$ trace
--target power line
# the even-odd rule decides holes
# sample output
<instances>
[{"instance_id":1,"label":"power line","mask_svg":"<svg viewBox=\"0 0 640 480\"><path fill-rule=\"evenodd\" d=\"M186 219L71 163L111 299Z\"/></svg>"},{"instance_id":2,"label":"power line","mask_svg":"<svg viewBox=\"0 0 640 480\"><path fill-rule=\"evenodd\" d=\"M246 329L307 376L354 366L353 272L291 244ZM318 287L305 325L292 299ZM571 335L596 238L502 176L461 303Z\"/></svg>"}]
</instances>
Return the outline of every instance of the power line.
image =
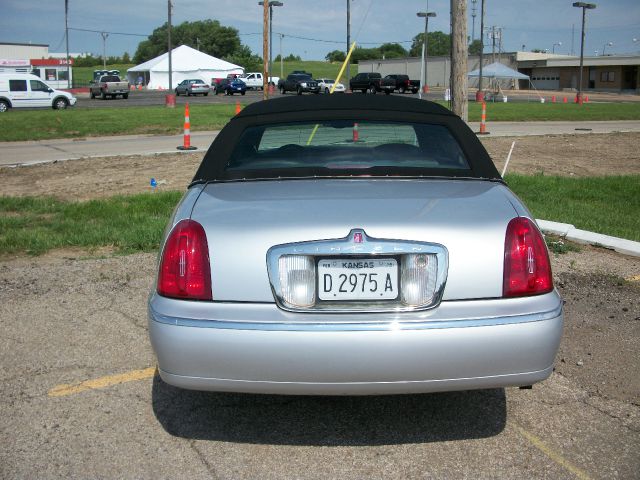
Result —
<instances>
[{"instance_id":1,"label":"power line","mask_svg":"<svg viewBox=\"0 0 640 480\"><path fill-rule=\"evenodd\" d=\"M122 32L115 32L100 30L95 30L69 27L68 29L70 30L87 32L96 33L102 34L103 33L111 35L121 35L130 36L146 37L150 36L146 34L141 34Z\"/></svg>"}]
</instances>

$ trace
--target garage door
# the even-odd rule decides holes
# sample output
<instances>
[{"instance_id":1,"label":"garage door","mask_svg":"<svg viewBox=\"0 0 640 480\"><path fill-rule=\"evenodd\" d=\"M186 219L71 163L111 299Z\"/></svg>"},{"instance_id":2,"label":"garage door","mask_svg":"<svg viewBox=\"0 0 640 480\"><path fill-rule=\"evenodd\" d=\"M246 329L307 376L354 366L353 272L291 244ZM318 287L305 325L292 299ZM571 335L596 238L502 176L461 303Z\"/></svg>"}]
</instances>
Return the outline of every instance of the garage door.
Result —
<instances>
[{"instance_id":1,"label":"garage door","mask_svg":"<svg viewBox=\"0 0 640 480\"><path fill-rule=\"evenodd\" d=\"M537 68L532 69L531 81L536 89L543 90L559 90L560 86L560 73L558 69Z\"/></svg>"}]
</instances>

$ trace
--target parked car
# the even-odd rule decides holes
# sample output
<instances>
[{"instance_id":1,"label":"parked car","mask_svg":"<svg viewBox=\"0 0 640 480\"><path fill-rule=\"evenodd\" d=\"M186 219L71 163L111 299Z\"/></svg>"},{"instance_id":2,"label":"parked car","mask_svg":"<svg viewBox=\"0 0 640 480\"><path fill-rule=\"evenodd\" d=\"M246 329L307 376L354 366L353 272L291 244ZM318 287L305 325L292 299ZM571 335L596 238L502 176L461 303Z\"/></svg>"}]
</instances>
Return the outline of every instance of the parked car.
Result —
<instances>
[{"instance_id":1,"label":"parked car","mask_svg":"<svg viewBox=\"0 0 640 480\"><path fill-rule=\"evenodd\" d=\"M9 73L7 74L0 74L0 113L6 112L11 108L38 107L50 107L56 109L63 109L76 104L77 98L70 93L54 89L44 82L37 76L32 74L18 73Z\"/></svg>"},{"instance_id":2,"label":"parked car","mask_svg":"<svg viewBox=\"0 0 640 480\"><path fill-rule=\"evenodd\" d=\"M247 88L246 84L242 80L238 78L229 78L223 80L218 86L218 90L216 90L216 95L219 90L225 93L225 95L232 95L235 93L240 93L241 95L245 95Z\"/></svg>"},{"instance_id":3,"label":"parked car","mask_svg":"<svg viewBox=\"0 0 640 480\"><path fill-rule=\"evenodd\" d=\"M246 84L248 89L256 89L263 90L263 77L262 73L258 72L250 72L239 76ZM274 86L278 84L281 78L272 76L273 77L269 77L269 81L268 84Z\"/></svg>"},{"instance_id":4,"label":"parked car","mask_svg":"<svg viewBox=\"0 0 640 480\"><path fill-rule=\"evenodd\" d=\"M286 80L280 82L279 89L282 95L289 91L293 91L300 95L303 93L312 93L317 94L320 92L320 88L318 84L309 74L303 73L292 73L287 76Z\"/></svg>"},{"instance_id":5,"label":"parked car","mask_svg":"<svg viewBox=\"0 0 640 480\"><path fill-rule=\"evenodd\" d=\"M351 92L360 91L363 93L369 93L374 94L380 91L380 84L381 76L379 73L371 72L362 72L353 77L350 81L350 88Z\"/></svg>"},{"instance_id":6,"label":"parked car","mask_svg":"<svg viewBox=\"0 0 640 480\"><path fill-rule=\"evenodd\" d=\"M417 93L420 87L420 80L410 80L408 75L398 74L390 74L381 79L380 84L380 89L387 95L395 91L397 91L402 94L408 91L413 93Z\"/></svg>"},{"instance_id":7,"label":"parked car","mask_svg":"<svg viewBox=\"0 0 640 480\"><path fill-rule=\"evenodd\" d=\"M188 96L202 94L203 96L207 96L210 90L210 86L200 79L185 79L176 86L175 91L176 96L179 96L181 94Z\"/></svg>"},{"instance_id":8,"label":"parked car","mask_svg":"<svg viewBox=\"0 0 640 480\"><path fill-rule=\"evenodd\" d=\"M439 104L405 97L334 95L279 98L248 105L218 133L170 221L162 242L157 279L148 303L148 327L161 378L169 384L188 389L242 392L327 395L414 393L533 385L551 374L563 327L562 299L554 288L546 245L532 215L503 181L479 139L461 119Z\"/></svg>"},{"instance_id":9,"label":"parked car","mask_svg":"<svg viewBox=\"0 0 640 480\"><path fill-rule=\"evenodd\" d=\"M94 99L98 96L104 100L108 98L116 98L120 95L123 99L127 99L129 94L130 85L128 81L123 81L118 75L110 74L103 75L90 82L89 90L91 99Z\"/></svg>"},{"instance_id":10,"label":"parked car","mask_svg":"<svg viewBox=\"0 0 640 480\"><path fill-rule=\"evenodd\" d=\"M331 90L335 83L334 93L342 93L345 91L345 87L341 82L336 83L333 79L322 78L320 79L316 79L321 92L328 94Z\"/></svg>"}]
</instances>

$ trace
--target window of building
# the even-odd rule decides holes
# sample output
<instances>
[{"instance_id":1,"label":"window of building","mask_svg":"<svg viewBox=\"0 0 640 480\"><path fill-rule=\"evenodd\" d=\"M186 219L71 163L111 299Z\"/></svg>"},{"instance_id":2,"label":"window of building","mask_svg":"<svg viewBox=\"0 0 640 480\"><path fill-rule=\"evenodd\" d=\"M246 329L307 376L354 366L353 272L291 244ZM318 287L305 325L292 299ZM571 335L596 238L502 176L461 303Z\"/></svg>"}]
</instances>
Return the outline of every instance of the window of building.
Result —
<instances>
[{"instance_id":1,"label":"window of building","mask_svg":"<svg viewBox=\"0 0 640 480\"><path fill-rule=\"evenodd\" d=\"M45 69L45 80L52 81L56 81L57 79L56 72L58 71L55 69Z\"/></svg>"},{"instance_id":2,"label":"window of building","mask_svg":"<svg viewBox=\"0 0 640 480\"><path fill-rule=\"evenodd\" d=\"M32 74L36 76L41 77L41 72L39 68L35 68L33 69L32 70Z\"/></svg>"},{"instance_id":3,"label":"window of building","mask_svg":"<svg viewBox=\"0 0 640 480\"><path fill-rule=\"evenodd\" d=\"M68 78L68 72L65 70L59 70L58 73L58 80L65 80L65 82Z\"/></svg>"},{"instance_id":4,"label":"window of building","mask_svg":"<svg viewBox=\"0 0 640 480\"><path fill-rule=\"evenodd\" d=\"M9 80L9 85L10 91L15 92L26 92L27 90L27 81L25 80Z\"/></svg>"},{"instance_id":5,"label":"window of building","mask_svg":"<svg viewBox=\"0 0 640 480\"><path fill-rule=\"evenodd\" d=\"M615 82L615 72L613 71L602 71L600 77L601 75L601 82Z\"/></svg>"}]
</instances>

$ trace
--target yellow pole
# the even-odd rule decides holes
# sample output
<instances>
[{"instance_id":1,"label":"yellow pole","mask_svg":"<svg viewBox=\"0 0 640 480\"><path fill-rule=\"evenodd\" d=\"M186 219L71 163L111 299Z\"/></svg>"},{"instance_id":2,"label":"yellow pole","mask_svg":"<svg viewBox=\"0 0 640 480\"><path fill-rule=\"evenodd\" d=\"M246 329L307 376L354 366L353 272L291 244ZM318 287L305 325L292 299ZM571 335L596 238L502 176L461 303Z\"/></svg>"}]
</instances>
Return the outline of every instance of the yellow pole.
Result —
<instances>
[{"instance_id":1,"label":"yellow pole","mask_svg":"<svg viewBox=\"0 0 640 480\"><path fill-rule=\"evenodd\" d=\"M346 67L350 59L352 53L356 45L356 42L353 42L351 46L344 62L333 85L330 90L330 94L334 93L335 88L340 79L343 74ZM319 124L316 124L308 139L306 143L307 147L311 143L319 127Z\"/></svg>"}]
</instances>

